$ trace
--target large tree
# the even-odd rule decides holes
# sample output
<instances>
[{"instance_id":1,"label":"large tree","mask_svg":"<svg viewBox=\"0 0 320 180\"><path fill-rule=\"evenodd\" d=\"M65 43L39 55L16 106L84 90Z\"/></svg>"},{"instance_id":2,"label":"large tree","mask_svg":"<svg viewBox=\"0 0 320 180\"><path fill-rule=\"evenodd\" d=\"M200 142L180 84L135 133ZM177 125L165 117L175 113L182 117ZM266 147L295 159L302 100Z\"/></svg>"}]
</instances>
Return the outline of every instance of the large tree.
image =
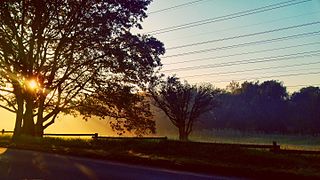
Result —
<instances>
[{"instance_id":1,"label":"large tree","mask_svg":"<svg viewBox=\"0 0 320 180\"><path fill-rule=\"evenodd\" d=\"M8 88L1 88L0 99L2 100L1 107L16 114L15 135L25 134L41 136L45 128L54 123L55 119L59 113L74 113L78 111L86 116L94 115L114 117L119 120L112 126L119 130L133 130L138 128L139 133L154 131L148 107L138 92L149 81L154 78L156 70L161 64L158 56L164 53L164 48L162 43L150 36L130 33L132 28L141 28L140 22L146 17L145 11L151 0L23 0L6 0L0 2L0 73L1 83Z\"/></svg>"},{"instance_id":2,"label":"large tree","mask_svg":"<svg viewBox=\"0 0 320 180\"><path fill-rule=\"evenodd\" d=\"M177 77L173 76L174 77L168 77L166 81L158 84L154 84L150 90L151 95L153 98L156 106L160 108L166 114L173 124L173 125L177 127L179 131L179 139L182 141L187 141L189 136L193 129L194 124L201 119L201 115L212 110L216 107L217 103L215 98L219 91L210 85L191 85L186 82L182 83Z\"/></svg>"},{"instance_id":3,"label":"large tree","mask_svg":"<svg viewBox=\"0 0 320 180\"><path fill-rule=\"evenodd\" d=\"M289 119L291 123L290 124L291 128L297 133L301 133L318 134L320 133L320 88L318 87L309 86L307 87L302 88L297 92L293 93L290 100L288 118Z\"/></svg>"}]
</instances>

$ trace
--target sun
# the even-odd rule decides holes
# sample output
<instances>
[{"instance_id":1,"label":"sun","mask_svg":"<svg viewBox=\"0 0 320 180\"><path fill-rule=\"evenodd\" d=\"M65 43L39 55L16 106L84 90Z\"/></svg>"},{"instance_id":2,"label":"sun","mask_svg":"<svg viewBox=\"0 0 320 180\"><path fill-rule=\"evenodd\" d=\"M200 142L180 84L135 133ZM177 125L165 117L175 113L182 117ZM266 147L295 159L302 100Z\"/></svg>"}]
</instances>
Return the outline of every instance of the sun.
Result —
<instances>
[{"instance_id":1,"label":"sun","mask_svg":"<svg viewBox=\"0 0 320 180\"><path fill-rule=\"evenodd\" d=\"M39 88L38 82L36 80L32 79L28 81L27 84L28 88L31 90L35 90Z\"/></svg>"}]
</instances>

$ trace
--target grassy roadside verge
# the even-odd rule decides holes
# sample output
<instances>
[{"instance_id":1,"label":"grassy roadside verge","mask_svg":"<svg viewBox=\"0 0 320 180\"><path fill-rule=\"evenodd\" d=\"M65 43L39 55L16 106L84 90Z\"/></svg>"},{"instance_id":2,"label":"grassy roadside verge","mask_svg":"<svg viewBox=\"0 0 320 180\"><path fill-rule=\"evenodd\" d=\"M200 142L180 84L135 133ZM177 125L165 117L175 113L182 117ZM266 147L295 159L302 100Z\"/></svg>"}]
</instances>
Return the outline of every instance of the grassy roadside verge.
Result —
<instances>
[{"instance_id":1,"label":"grassy roadside verge","mask_svg":"<svg viewBox=\"0 0 320 180\"><path fill-rule=\"evenodd\" d=\"M0 146L4 147L24 149L53 153L115 161L133 164L160 167L164 168L219 175L247 177L263 179L278 178L320 178L320 155L277 154L267 151L248 149L244 149L236 146L216 145L188 142L168 141L138 140L95 140L73 139L51 138L36 139L32 138L22 138L14 143L10 141L10 137L4 136L0 136Z\"/></svg>"}]
</instances>

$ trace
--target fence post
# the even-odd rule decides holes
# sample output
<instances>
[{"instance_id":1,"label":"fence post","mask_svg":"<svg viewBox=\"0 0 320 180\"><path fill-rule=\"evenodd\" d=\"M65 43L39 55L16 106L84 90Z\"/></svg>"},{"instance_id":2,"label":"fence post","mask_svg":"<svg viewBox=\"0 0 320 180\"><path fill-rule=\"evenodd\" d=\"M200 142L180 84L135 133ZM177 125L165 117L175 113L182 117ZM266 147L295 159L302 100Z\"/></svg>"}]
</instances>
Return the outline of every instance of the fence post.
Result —
<instances>
[{"instance_id":1,"label":"fence post","mask_svg":"<svg viewBox=\"0 0 320 180\"><path fill-rule=\"evenodd\" d=\"M2 129L2 135L4 135L5 131L5 129Z\"/></svg>"},{"instance_id":2,"label":"fence post","mask_svg":"<svg viewBox=\"0 0 320 180\"><path fill-rule=\"evenodd\" d=\"M98 138L98 133L95 133L92 138L95 140L99 139Z\"/></svg>"},{"instance_id":3,"label":"fence post","mask_svg":"<svg viewBox=\"0 0 320 180\"><path fill-rule=\"evenodd\" d=\"M270 151L275 152L279 152L280 150L280 145L278 145L276 141L273 141L272 146L273 144L272 150Z\"/></svg>"}]
</instances>

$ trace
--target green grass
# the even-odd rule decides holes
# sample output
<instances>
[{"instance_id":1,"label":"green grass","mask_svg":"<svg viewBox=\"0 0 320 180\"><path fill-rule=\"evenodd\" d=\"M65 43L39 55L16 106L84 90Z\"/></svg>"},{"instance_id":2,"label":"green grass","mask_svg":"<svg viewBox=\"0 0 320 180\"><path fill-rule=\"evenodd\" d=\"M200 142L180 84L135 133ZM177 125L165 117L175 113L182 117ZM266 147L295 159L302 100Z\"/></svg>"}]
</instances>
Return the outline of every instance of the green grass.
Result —
<instances>
[{"instance_id":1,"label":"green grass","mask_svg":"<svg viewBox=\"0 0 320 180\"><path fill-rule=\"evenodd\" d=\"M286 149L309 150L320 150L320 137L317 137L305 135L291 135L269 134L257 133L247 132L243 132L231 130L206 130L195 132L191 135L191 140L194 141L210 142L225 143L261 144L270 144L274 141L281 145L281 149Z\"/></svg>"},{"instance_id":2,"label":"green grass","mask_svg":"<svg viewBox=\"0 0 320 180\"><path fill-rule=\"evenodd\" d=\"M128 163L162 167L187 171L249 177L282 178L282 177L289 178L320 178L320 155L307 155L279 154L265 151L241 148L235 145L219 145L190 142L182 142L169 140L167 141L141 140L95 140L83 139L41 138L32 138L24 137L19 139L15 142L11 142L9 136L0 136L0 145L6 147L27 149L77 156L117 161Z\"/></svg>"}]
</instances>

